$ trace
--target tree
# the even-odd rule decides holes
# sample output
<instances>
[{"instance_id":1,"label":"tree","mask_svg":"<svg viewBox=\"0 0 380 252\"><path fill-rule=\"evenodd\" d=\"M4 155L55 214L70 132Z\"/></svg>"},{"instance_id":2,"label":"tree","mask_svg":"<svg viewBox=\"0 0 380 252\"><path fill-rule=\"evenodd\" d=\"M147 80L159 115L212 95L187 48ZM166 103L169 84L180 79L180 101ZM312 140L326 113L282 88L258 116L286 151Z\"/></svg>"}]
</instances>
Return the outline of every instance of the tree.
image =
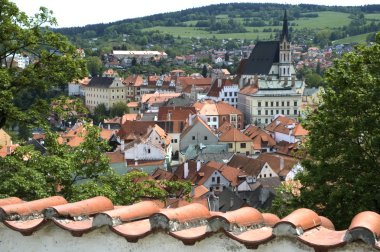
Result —
<instances>
[{"instance_id":1,"label":"tree","mask_svg":"<svg viewBox=\"0 0 380 252\"><path fill-rule=\"evenodd\" d=\"M108 118L109 114L105 104L103 103L99 104L94 108L93 116L94 122L94 123L99 124L97 123L104 122L102 121L106 118Z\"/></svg>"},{"instance_id":2,"label":"tree","mask_svg":"<svg viewBox=\"0 0 380 252\"><path fill-rule=\"evenodd\" d=\"M205 79L206 78L208 74L208 70L206 65L203 65L202 71L202 75Z\"/></svg>"},{"instance_id":3,"label":"tree","mask_svg":"<svg viewBox=\"0 0 380 252\"><path fill-rule=\"evenodd\" d=\"M102 62L99 57L95 56L91 56L86 58L87 64L87 68L89 72L90 75L94 77L99 76L101 76L103 68L103 66Z\"/></svg>"},{"instance_id":4,"label":"tree","mask_svg":"<svg viewBox=\"0 0 380 252\"><path fill-rule=\"evenodd\" d=\"M110 116L113 117L119 117L129 112L129 109L126 103L122 102L118 102L114 103L110 110Z\"/></svg>"},{"instance_id":5,"label":"tree","mask_svg":"<svg viewBox=\"0 0 380 252\"><path fill-rule=\"evenodd\" d=\"M305 75L305 81L308 87L318 87L322 85L323 83L323 79L320 75L313 71L311 71L311 72Z\"/></svg>"},{"instance_id":6,"label":"tree","mask_svg":"<svg viewBox=\"0 0 380 252\"><path fill-rule=\"evenodd\" d=\"M14 103L14 99L32 93L45 91L55 87L60 87L75 79L79 79L86 75L86 67L84 61L80 59L75 47L71 45L63 35L52 32L46 25L56 25L56 20L52 17L50 12L45 8L41 7L39 13L32 17L28 17L25 13L20 11L15 4L6 0L0 0L1 11L0 20L0 100L1 107L0 110L0 128L4 126L7 120L18 122L23 121L30 121L31 108L27 107L20 108L19 104ZM22 54L29 57L31 63L23 69L14 67L14 60ZM24 100L32 104L38 99L34 96Z\"/></svg>"},{"instance_id":7,"label":"tree","mask_svg":"<svg viewBox=\"0 0 380 252\"><path fill-rule=\"evenodd\" d=\"M354 52L345 54L340 60L336 60L334 66L325 73L325 92L322 96L322 101L317 111L309 114L304 126L311 132L306 148L308 155L303 162L306 172L300 174L299 179L302 185L300 197L294 200L298 206L311 208L319 214L332 219L337 228L346 228L354 216L359 212L367 210L380 212L380 185L377 179L380 169L380 101L379 97L380 91L380 34L376 36L376 44L367 47L363 45L357 47Z\"/></svg>"},{"instance_id":8,"label":"tree","mask_svg":"<svg viewBox=\"0 0 380 252\"><path fill-rule=\"evenodd\" d=\"M83 141L77 148L58 143L58 135L51 132L46 129L47 135L45 142L47 150L44 156L30 145L17 148L13 154L0 159L0 168L2 176L2 183L0 183L0 198L14 196L27 200L32 200L55 195L61 195L69 201L76 201L100 195L110 198L114 204L131 204L139 200L143 197L149 197L157 199L165 199L173 190L187 196L191 188L190 183L186 182L153 181L145 180L147 174L140 172L134 172L121 175L115 173L110 166L108 157L103 153L109 149L107 142L100 138L100 129L86 124L86 133Z\"/></svg>"}]
</instances>

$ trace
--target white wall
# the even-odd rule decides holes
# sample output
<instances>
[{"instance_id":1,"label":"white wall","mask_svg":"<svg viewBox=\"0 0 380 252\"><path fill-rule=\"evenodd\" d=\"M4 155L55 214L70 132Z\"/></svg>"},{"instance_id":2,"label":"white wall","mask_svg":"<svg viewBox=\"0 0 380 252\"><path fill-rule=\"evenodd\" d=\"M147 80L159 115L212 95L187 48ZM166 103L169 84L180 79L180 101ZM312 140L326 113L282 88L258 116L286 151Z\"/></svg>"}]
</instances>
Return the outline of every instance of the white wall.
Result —
<instances>
[{"instance_id":1,"label":"white wall","mask_svg":"<svg viewBox=\"0 0 380 252\"><path fill-rule=\"evenodd\" d=\"M127 159L133 159L137 158L139 160L160 160L165 159L165 155L164 151L157 148L147 144L141 143L129 149L125 150L124 155L126 160ZM148 151L150 148L150 154L149 151Z\"/></svg>"},{"instance_id":2,"label":"white wall","mask_svg":"<svg viewBox=\"0 0 380 252\"><path fill-rule=\"evenodd\" d=\"M191 246L184 245L181 241L174 238L169 235L162 232L153 233L135 243L128 242L125 238L114 233L107 227L99 228L80 237L73 237L69 232L58 227L51 223L43 227L30 236L24 236L17 232L5 227L1 222L0 227L0 251L31 251L46 252L50 251L61 252L65 252L78 251L83 252L87 251L96 252L141 251L145 252L170 251L182 251L186 252L199 251L216 251L221 252L244 251L267 252L279 251L284 252L294 252L313 251L315 250L298 241L294 238L278 237L267 243L260 245L254 250L248 249L242 244L228 237L222 233L217 233L198 242ZM369 246L362 243L350 243L341 248L333 249L328 251L367 251L371 250Z\"/></svg>"}]
</instances>

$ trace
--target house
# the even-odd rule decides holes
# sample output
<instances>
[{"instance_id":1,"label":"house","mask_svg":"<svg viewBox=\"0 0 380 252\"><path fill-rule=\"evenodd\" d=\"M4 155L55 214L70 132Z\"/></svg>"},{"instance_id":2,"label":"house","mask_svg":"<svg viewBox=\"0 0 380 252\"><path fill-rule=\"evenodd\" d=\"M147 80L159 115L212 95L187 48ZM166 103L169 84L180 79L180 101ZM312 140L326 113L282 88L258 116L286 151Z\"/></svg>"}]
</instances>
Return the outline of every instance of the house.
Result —
<instances>
[{"instance_id":1,"label":"house","mask_svg":"<svg viewBox=\"0 0 380 252\"><path fill-rule=\"evenodd\" d=\"M196 114L195 107L171 107L163 106L159 108L156 124L166 131L171 138L172 149L173 157L178 159L180 147L179 148L180 140L180 135L184 130L188 122L190 116Z\"/></svg>"},{"instance_id":2,"label":"house","mask_svg":"<svg viewBox=\"0 0 380 252\"><path fill-rule=\"evenodd\" d=\"M176 92L180 92L191 98L191 100L195 101L206 96L207 93L211 86L211 78L205 78L202 76L188 76L184 77L178 77L176 81L176 88L177 88Z\"/></svg>"},{"instance_id":3,"label":"house","mask_svg":"<svg viewBox=\"0 0 380 252\"><path fill-rule=\"evenodd\" d=\"M155 125L155 121L132 121L126 120L122 125L120 129L117 133L117 135L120 141L124 141L124 143L128 143L133 141L135 140L139 137L141 137L148 133L147 132L149 127L153 127Z\"/></svg>"},{"instance_id":4,"label":"house","mask_svg":"<svg viewBox=\"0 0 380 252\"><path fill-rule=\"evenodd\" d=\"M85 104L88 109L92 111L100 104L104 104L108 110L114 105L114 103L120 102L127 103L128 101L127 96L126 87L123 83L122 79L118 77L93 77L88 84L84 87L85 93Z\"/></svg>"},{"instance_id":5,"label":"house","mask_svg":"<svg viewBox=\"0 0 380 252\"><path fill-rule=\"evenodd\" d=\"M243 153L247 155L253 154L252 153L252 140L251 138L247 136L239 130L233 127L230 127L230 129L219 136L219 141L220 143L224 143L228 145L228 152L237 153Z\"/></svg>"},{"instance_id":6,"label":"house","mask_svg":"<svg viewBox=\"0 0 380 252\"><path fill-rule=\"evenodd\" d=\"M130 100L131 101L139 101L141 97L141 86L143 85L144 81L143 77L140 75L135 75L135 74L129 76L123 80L123 84L125 85L126 89L126 99Z\"/></svg>"},{"instance_id":7,"label":"house","mask_svg":"<svg viewBox=\"0 0 380 252\"><path fill-rule=\"evenodd\" d=\"M212 82L211 87L207 95L207 98L217 101L223 101L227 103L236 108L237 106L238 93L240 89L239 88L238 84L236 83L231 79L215 79L213 83Z\"/></svg>"},{"instance_id":8,"label":"house","mask_svg":"<svg viewBox=\"0 0 380 252\"><path fill-rule=\"evenodd\" d=\"M77 96L84 97L85 95L84 87L90 82L90 78L88 77L86 77L82 79L77 81L73 81L69 83L68 84L68 95L71 96Z\"/></svg>"},{"instance_id":9,"label":"house","mask_svg":"<svg viewBox=\"0 0 380 252\"><path fill-rule=\"evenodd\" d=\"M294 174L300 170L299 165L299 160L295 158L275 153L263 153L256 158L262 164L263 164L260 172L257 176L257 178L261 178L278 177L282 180L285 180L289 172L293 170Z\"/></svg>"},{"instance_id":10,"label":"house","mask_svg":"<svg viewBox=\"0 0 380 252\"><path fill-rule=\"evenodd\" d=\"M217 102L207 99L209 100L197 101L193 105L196 109L198 114L206 116L207 120L207 123L211 128L215 130L221 126L226 121L231 123L235 128L239 129L243 129L244 125L244 117L243 113L239 110L223 101Z\"/></svg>"},{"instance_id":11,"label":"house","mask_svg":"<svg viewBox=\"0 0 380 252\"><path fill-rule=\"evenodd\" d=\"M335 230L333 222L327 218L319 215L312 210L304 208L297 209L282 219L271 213L262 213L253 207L245 207L224 213L212 211L202 204L192 203L176 208L164 208L164 204L154 201L143 201L127 206L117 206L108 198L101 196L69 203L61 195L29 201L24 201L16 197L5 198L1 200L1 216L0 234L4 242L0 243L1 251L122 251L168 251L172 250L191 251L231 251L231 247L236 251L249 251L253 249L258 252L271 251L346 251L380 251L377 228L380 222L380 215L372 211L359 212L353 218L350 225L344 230ZM19 216L19 220L13 220L14 216Z\"/></svg>"},{"instance_id":12,"label":"house","mask_svg":"<svg viewBox=\"0 0 380 252\"><path fill-rule=\"evenodd\" d=\"M163 75L159 76L155 75L149 75L148 78L143 81L141 86L140 87L140 95L147 94L156 93L154 92L163 93L175 93L177 92L176 83L176 77L174 77L167 75Z\"/></svg>"},{"instance_id":13,"label":"house","mask_svg":"<svg viewBox=\"0 0 380 252\"><path fill-rule=\"evenodd\" d=\"M208 145L218 145L218 137L214 133L210 127L206 124L205 119L198 115L193 115L189 117L188 126L180 135L180 142L179 146L180 154L179 152L180 158L179 156L180 161L188 160L186 156L183 156L186 151L190 145L194 146L198 146L199 149L204 149Z\"/></svg>"},{"instance_id":14,"label":"house","mask_svg":"<svg viewBox=\"0 0 380 252\"><path fill-rule=\"evenodd\" d=\"M0 146L12 145L12 143L11 136L4 130L0 128Z\"/></svg>"},{"instance_id":15,"label":"house","mask_svg":"<svg viewBox=\"0 0 380 252\"><path fill-rule=\"evenodd\" d=\"M254 125L250 124L244 129L243 133L247 136L252 140L252 153L255 154L259 154L263 152L271 152L275 151L276 141L272 138L270 134L258 127Z\"/></svg>"},{"instance_id":16,"label":"house","mask_svg":"<svg viewBox=\"0 0 380 252\"><path fill-rule=\"evenodd\" d=\"M170 99L173 98L178 97L182 94L180 93L161 93L155 92L157 93L147 94L143 94L141 98L141 108L140 108L142 112L148 111L149 112L155 112L157 113L160 106L161 106Z\"/></svg>"},{"instance_id":17,"label":"house","mask_svg":"<svg viewBox=\"0 0 380 252\"><path fill-rule=\"evenodd\" d=\"M241 89L238 95L238 107L244 114L247 124L253 124L261 126L266 125L272 121L274 116L279 114L286 115L289 117L296 118L300 115L300 110L302 95L305 84L302 80L297 80L292 62L287 15L285 11L282 32L279 41L259 41L255 46L249 58L242 61L238 69L239 75L239 86Z\"/></svg>"},{"instance_id":18,"label":"house","mask_svg":"<svg viewBox=\"0 0 380 252\"><path fill-rule=\"evenodd\" d=\"M265 130L269 132L273 139L277 142L286 141L290 143L295 143L301 141L307 136L309 132L303 128L301 124L296 121L295 119L280 115L275 118L272 122L265 127Z\"/></svg>"}]
</instances>

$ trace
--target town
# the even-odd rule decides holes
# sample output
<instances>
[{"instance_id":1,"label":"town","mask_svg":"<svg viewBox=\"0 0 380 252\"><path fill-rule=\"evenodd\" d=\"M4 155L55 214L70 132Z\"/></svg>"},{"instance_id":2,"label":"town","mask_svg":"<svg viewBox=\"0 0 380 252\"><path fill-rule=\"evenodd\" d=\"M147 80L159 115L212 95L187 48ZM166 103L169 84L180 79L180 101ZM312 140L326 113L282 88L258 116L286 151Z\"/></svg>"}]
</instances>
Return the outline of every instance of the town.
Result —
<instances>
[{"instance_id":1,"label":"town","mask_svg":"<svg viewBox=\"0 0 380 252\"><path fill-rule=\"evenodd\" d=\"M330 220L309 209L286 205L290 198L296 198L309 188L298 179L306 173L305 163L315 161L305 149L314 133L307 120L312 115L317 114L326 101L321 98L332 89L326 89L320 74L335 66L333 61L356 49L351 44L342 44L320 48L293 44L288 19L288 12L284 9L281 31L275 40L257 40L255 44L231 50L221 49L203 50L193 54L171 57L164 51L114 49L104 54L97 69L82 77L49 89L46 94L32 93L28 95L46 97L55 93L64 94L33 106L27 99L20 102L14 97L22 106L36 108L31 115L36 124L32 126L16 122L10 113L5 116L0 129L0 164L4 177L0 190L0 219L9 223L5 225L27 236L38 230L33 222L27 229L22 222L51 220L60 227L77 237L105 225L113 232L134 243L155 230L164 230L187 245L193 245L215 232L223 231L229 238L249 249L281 236L298 235L299 242L318 250L340 246L359 239L379 250L378 234L363 223L341 232L338 239L326 245L312 240L335 230ZM38 65L35 56L17 52L2 59L3 68L24 71L31 64ZM159 65L164 62L172 67L168 72L135 73L130 70L137 66ZM361 207L355 218L372 218L377 226L380 222L379 214ZM27 215L36 214L35 218L25 219L15 206L31 203ZM315 224L299 224L297 217L310 216ZM68 212L65 207L71 204L75 209L82 208L77 215ZM82 48L74 48L81 61L87 56ZM60 50L50 50L50 57L62 57ZM34 200L40 200L42 207L31 207ZM274 243L268 251L280 249L281 245ZM47 178L31 173L31 166ZM366 131L360 136L357 144L361 146ZM319 231L305 237L307 230ZM256 231L259 239L247 234ZM22 170L18 179L11 176ZM326 133L326 139L336 138ZM321 212L327 206L317 206ZM50 79L60 80L59 74ZM339 129L342 125L336 122L335 127ZM38 184L27 184L35 179ZM42 116L44 123L37 124ZM189 67L200 72L188 71ZM42 191L45 185L49 192Z\"/></svg>"}]
</instances>

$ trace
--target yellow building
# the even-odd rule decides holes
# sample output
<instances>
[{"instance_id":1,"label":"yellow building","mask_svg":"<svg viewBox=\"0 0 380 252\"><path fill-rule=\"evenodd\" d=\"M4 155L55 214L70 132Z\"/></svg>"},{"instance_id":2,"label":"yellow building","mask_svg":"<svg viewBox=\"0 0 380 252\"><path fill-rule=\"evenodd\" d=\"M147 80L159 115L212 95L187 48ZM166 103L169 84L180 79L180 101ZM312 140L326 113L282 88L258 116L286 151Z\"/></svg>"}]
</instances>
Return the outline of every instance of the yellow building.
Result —
<instances>
[{"instance_id":1,"label":"yellow building","mask_svg":"<svg viewBox=\"0 0 380 252\"><path fill-rule=\"evenodd\" d=\"M10 145L12 145L12 141L10 135L6 133L3 129L0 129L0 147Z\"/></svg>"},{"instance_id":2,"label":"yellow building","mask_svg":"<svg viewBox=\"0 0 380 252\"><path fill-rule=\"evenodd\" d=\"M249 156L252 152L252 140L237 129L233 127L231 127L231 128L220 136L219 141L220 143L224 143L228 144L228 152L237 153L243 153Z\"/></svg>"}]
</instances>

